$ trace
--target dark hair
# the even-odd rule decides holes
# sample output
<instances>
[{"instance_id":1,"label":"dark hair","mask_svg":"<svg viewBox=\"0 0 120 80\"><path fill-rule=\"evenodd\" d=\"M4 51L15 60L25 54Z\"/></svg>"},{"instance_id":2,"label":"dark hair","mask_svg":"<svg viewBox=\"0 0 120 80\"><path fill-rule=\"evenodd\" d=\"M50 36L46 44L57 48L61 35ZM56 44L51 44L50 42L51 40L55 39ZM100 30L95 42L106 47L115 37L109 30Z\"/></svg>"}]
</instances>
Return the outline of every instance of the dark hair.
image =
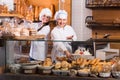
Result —
<instances>
[{"instance_id":1,"label":"dark hair","mask_svg":"<svg viewBox=\"0 0 120 80\"><path fill-rule=\"evenodd\" d=\"M21 20L17 23L20 24L24 23L24 20Z\"/></svg>"}]
</instances>

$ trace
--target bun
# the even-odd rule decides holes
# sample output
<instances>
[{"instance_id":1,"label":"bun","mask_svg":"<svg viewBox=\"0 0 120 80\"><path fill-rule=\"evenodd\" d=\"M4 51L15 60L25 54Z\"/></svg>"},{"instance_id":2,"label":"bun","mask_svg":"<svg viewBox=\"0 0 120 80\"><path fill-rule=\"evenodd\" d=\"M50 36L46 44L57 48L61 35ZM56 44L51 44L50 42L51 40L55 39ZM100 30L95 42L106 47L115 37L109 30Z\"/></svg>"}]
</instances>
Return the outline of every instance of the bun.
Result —
<instances>
[{"instance_id":1,"label":"bun","mask_svg":"<svg viewBox=\"0 0 120 80\"><path fill-rule=\"evenodd\" d=\"M57 62L55 65L55 69L60 69L61 67L61 62Z\"/></svg>"},{"instance_id":2,"label":"bun","mask_svg":"<svg viewBox=\"0 0 120 80\"><path fill-rule=\"evenodd\" d=\"M21 31L21 35L24 36L29 36L29 30L25 28L24 27Z\"/></svg>"},{"instance_id":3,"label":"bun","mask_svg":"<svg viewBox=\"0 0 120 80\"><path fill-rule=\"evenodd\" d=\"M64 68L68 68L69 65L67 61L62 61L61 65L63 69Z\"/></svg>"},{"instance_id":4,"label":"bun","mask_svg":"<svg viewBox=\"0 0 120 80\"><path fill-rule=\"evenodd\" d=\"M48 67L52 65L52 60L50 58L46 58L43 64L43 66Z\"/></svg>"}]
</instances>

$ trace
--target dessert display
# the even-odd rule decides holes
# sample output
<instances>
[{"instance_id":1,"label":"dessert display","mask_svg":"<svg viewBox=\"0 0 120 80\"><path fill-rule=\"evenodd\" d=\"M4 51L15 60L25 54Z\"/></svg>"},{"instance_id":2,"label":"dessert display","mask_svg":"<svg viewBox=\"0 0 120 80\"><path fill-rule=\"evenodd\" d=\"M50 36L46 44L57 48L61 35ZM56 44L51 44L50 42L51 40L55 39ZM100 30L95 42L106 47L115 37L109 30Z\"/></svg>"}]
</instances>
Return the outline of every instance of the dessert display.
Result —
<instances>
[{"instance_id":1,"label":"dessert display","mask_svg":"<svg viewBox=\"0 0 120 80\"><path fill-rule=\"evenodd\" d=\"M112 77L119 78L120 72L119 58L116 58L116 57L110 60L106 61L104 59L104 61L99 59L99 58L90 59L82 58L82 57L75 60L71 60L73 61L69 62L66 60L59 61L54 63L52 62L51 58L46 58L45 61L41 62L42 61L32 61L22 62L18 65L19 64L11 64L9 67L11 73L21 73L21 72L25 74L42 74L62 76L71 76L88 77L100 77L107 78Z\"/></svg>"}]
</instances>

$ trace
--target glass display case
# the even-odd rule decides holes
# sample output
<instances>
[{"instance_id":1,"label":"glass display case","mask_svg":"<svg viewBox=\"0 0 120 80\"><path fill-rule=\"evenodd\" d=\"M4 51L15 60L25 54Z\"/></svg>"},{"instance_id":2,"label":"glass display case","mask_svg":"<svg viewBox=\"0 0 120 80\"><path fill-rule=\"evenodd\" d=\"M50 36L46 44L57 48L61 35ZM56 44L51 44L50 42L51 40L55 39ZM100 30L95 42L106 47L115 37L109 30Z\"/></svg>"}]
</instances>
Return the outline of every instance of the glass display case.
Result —
<instances>
[{"instance_id":1,"label":"glass display case","mask_svg":"<svg viewBox=\"0 0 120 80\"><path fill-rule=\"evenodd\" d=\"M112 76L112 74L112 72L110 72L111 75L107 76L102 76L102 75L99 71L99 70L94 71L93 69L95 65L99 68L98 69L101 67L97 65L101 64L108 65L108 66L113 65L115 60L118 60L119 62L119 49L120 49L119 45L120 40L118 39L110 39L106 38L108 39L92 39L85 41L69 41L55 40L57 41L50 40L36 39L38 40L26 39L9 39L5 40L5 46L4 46L6 51L5 52L5 61L6 73L11 72L9 73L20 74L31 74L31 72L33 72L32 74L39 74L46 75L46 74L50 76L56 75L62 76L62 75L67 76L71 76L70 73L71 70L80 71L81 71L87 68L87 70L90 69L91 73L89 75L81 74L78 72L77 74L79 73L79 75L73 74L77 77L76 78L80 77L85 78L86 77L94 78L96 76L98 78L104 77L106 79L113 79L113 80L117 77ZM73 66L75 67L70 68L66 75L66 71L63 72L63 71L59 73L60 70L57 71L57 72L53 70L55 67L56 63L52 63L54 64L54 68L53 66L49 67L44 67L38 66L42 63L38 61L38 62L35 61L31 63L29 60L29 55L30 43L28 42L24 44L25 41L38 41L55 42L66 42L71 43L72 49L72 53L74 57L71 61L64 58L63 57L63 61L66 60L69 62L67 63L73 64L72 62L76 60L84 60L81 62L85 63L86 63L82 68L82 63L80 63L80 65L79 67L75 65ZM34 71L34 70L31 71L27 69L26 73L21 72L21 71L19 72L20 67L24 65L35 65L31 67L35 67L36 63L37 65L38 69L37 71L38 71L42 69L46 69L45 70L38 72ZM85 53L88 49L91 55L85 55ZM52 45L49 45L50 50L52 49ZM19 45L15 46L16 41ZM53 73L50 73L48 72L49 68L51 70L49 71ZM112 71L110 67L109 70L109 71ZM11 51L13 50L17 50L17 52L15 51ZM91 62L95 61L95 60L97 61L93 63ZM89 62L89 63L88 65L86 62ZM83 51L83 53L79 52L82 51ZM78 52L76 51L81 50ZM51 57L49 56L48 56L46 57ZM29 67L30 69L32 68L30 67ZM85 62L83 61L87 61ZM91 61L90 63L89 61ZM90 66L91 64L91 68ZM9 69L8 67L9 65ZM22 49L23 48L25 49ZM26 70L26 67L25 68Z\"/></svg>"}]
</instances>

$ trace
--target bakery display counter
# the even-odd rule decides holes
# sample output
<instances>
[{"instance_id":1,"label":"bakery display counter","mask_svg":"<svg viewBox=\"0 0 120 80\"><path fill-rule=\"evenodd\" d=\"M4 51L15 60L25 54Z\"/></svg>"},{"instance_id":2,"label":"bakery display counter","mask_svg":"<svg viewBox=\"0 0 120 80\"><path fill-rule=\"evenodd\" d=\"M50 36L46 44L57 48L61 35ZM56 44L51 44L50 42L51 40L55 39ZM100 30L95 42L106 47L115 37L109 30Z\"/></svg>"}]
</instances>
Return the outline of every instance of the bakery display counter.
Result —
<instances>
[{"instance_id":1,"label":"bakery display counter","mask_svg":"<svg viewBox=\"0 0 120 80\"><path fill-rule=\"evenodd\" d=\"M81 54L81 51L78 52L77 50L80 48L80 50L84 50L83 51L88 49L90 50L99 49L95 46L101 45L101 42L105 42L105 44L111 42L120 42L120 40L118 39L90 39L92 40L84 41L69 41L67 42L72 42L72 46L74 50L73 53L74 55L75 53L75 58L72 59L74 60L67 59L69 58L61 57L63 58L58 58L58 60L61 60L61 66L59 68L56 62L56 64L51 62L48 63L50 63L49 67L46 68L44 64L45 63L38 63L34 65L27 65L27 67L22 65L21 64L22 61L28 61L28 59L23 58L20 52L19 56L20 54L20 58L19 61L14 61L17 59L12 59L14 63L12 64L7 60L6 56L10 55L7 53L5 56L5 66L6 68L5 73L1 74L0 76L0 80L20 80L32 80L36 79L45 80L49 79L56 80L56 79L59 80L93 80L118 80L112 76L111 68L107 70L109 70L110 71L105 71L105 73L101 74L99 73L102 72L101 68L104 69L103 66L109 64L111 67L113 64L113 59L108 61L99 59L95 57L96 55L91 58L87 57L88 58L84 57L83 58L84 54L88 54L88 52L84 53ZM26 41L26 39L23 39L22 38L15 40L13 39L7 40L4 42L11 41L18 41L18 42L22 40L22 41ZM54 42L50 40L45 40L41 39L36 41L43 41ZM120 60L119 58L113 58L116 60ZM15 72L18 71L20 71L18 70L22 68L23 69L19 72ZM23 63L30 64L29 62L25 62ZM88 71L88 74L86 74L86 71ZM109 75L108 76L106 72L108 72ZM67 41L63 41L61 42L65 42ZM116 70L119 72L120 70ZM62 66L62 64L63 64L65 65ZM4 46L7 47L7 45ZM94 54L96 52L95 50ZM10 69L9 70L9 71L6 70ZM61 41L56 41L59 42ZM74 47L77 46L76 48ZM93 55L88 55L91 56ZM32 40L31 38L30 40ZM11 64L11 68L10 66ZM82 71L82 75L81 73ZM92 75L91 73L92 71ZM90 52L91 54L91 51ZM117 64L117 61L116 62Z\"/></svg>"}]
</instances>

